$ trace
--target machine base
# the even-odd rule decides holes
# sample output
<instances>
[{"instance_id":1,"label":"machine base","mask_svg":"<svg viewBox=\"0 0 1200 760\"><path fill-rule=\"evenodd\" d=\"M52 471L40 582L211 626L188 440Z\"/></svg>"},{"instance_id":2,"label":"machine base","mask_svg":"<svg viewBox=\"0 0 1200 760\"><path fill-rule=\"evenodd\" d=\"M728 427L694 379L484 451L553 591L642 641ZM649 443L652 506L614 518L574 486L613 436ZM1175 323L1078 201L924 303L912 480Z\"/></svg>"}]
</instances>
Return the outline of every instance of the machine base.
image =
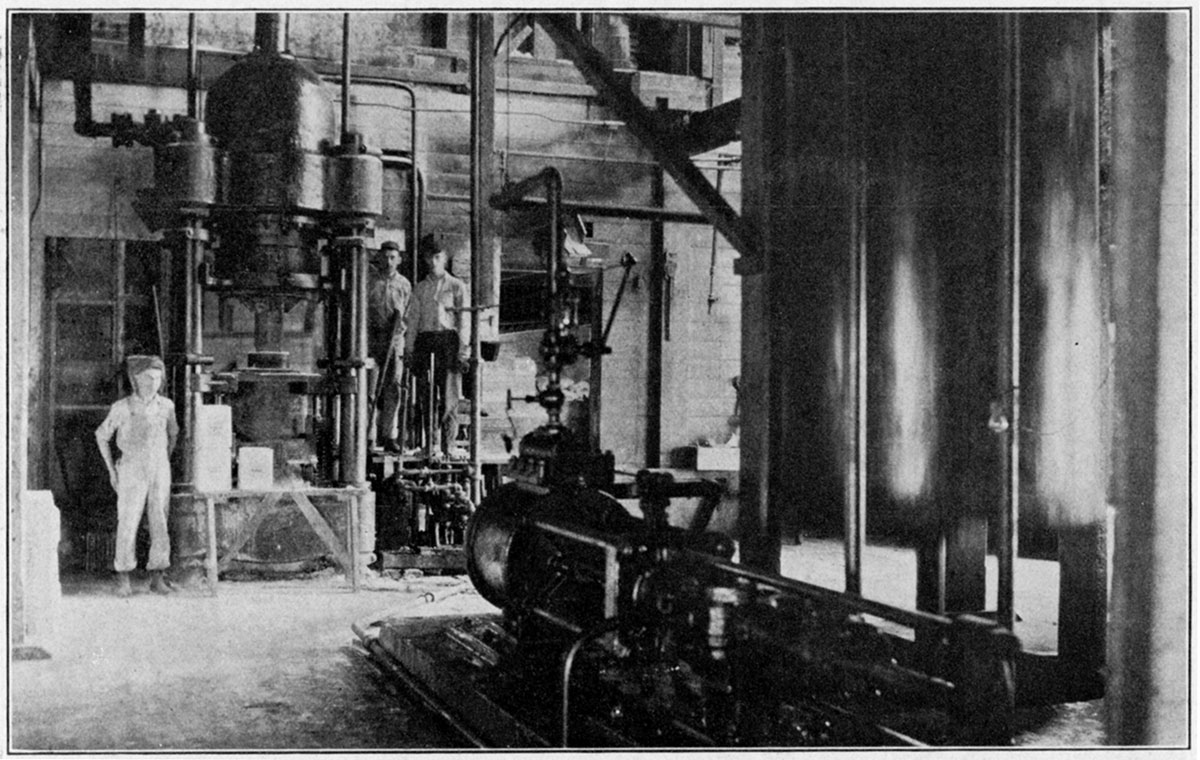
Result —
<instances>
[{"instance_id":1,"label":"machine base","mask_svg":"<svg viewBox=\"0 0 1200 760\"><path fill-rule=\"evenodd\" d=\"M461 574L466 572L466 556L462 546L451 546L447 547L420 547L412 549L379 552L381 570L396 570L417 569L426 572L440 572L446 574Z\"/></svg>"},{"instance_id":2,"label":"machine base","mask_svg":"<svg viewBox=\"0 0 1200 760\"><path fill-rule=\"evenodd\" d=\"M511 690L517 682L504 676L497 668L498 652L489 642L499 643L504 634L498 623L500 615L465 617L457 615L386 621L364 633L363 643L381 669L403 683L432 710L443 717L471 743L479 747L536 748L554 746L549 726L514 705L545 703L547 695Z\"/></svg>"}]
</instances>

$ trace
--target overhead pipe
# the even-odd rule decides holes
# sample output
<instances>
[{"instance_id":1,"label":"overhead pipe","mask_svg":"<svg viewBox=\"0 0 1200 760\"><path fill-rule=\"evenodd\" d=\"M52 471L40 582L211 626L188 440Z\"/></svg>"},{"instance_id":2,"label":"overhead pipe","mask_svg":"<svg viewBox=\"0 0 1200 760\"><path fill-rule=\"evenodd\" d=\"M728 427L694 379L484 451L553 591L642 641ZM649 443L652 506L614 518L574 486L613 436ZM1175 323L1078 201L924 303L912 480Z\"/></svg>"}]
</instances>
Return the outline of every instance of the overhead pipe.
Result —
<instances>
[{"instance_id":1,"label":"overhead pipe","mask_svg":"<svg viewBox=\"0 0 1200 760\"><path fill-rule=\"evenodd\" d=\"M116 133L116 128L111 122L106 124L94 121L92 111L92 84L94 73L92 53L92 14L62 14L59 21L60 29L69 46L67 52L74 60L72 74L75 109L74 131L81 136L92 138L111 137Z\"/></svg>"},{"instance_id":2,"label":"overhead pipe","mask_svg":"<svg viewBox=\"0 0 1200 760\"><path fill-rule=\"evenodd\" d=\"M563 212L568 215L575 214L587 217L612 218L645 221L659 221L671 223L710 225L708 218L698 213L659 208L651 206L605 204L576 200L563 200ZM428 200L453 203L470 203L470 196L450 193L431 193L426 196ZM530 210L542 208L547 204L544 198L525 198L513 206L510 210Z\"/></svg>"}]
</instances>

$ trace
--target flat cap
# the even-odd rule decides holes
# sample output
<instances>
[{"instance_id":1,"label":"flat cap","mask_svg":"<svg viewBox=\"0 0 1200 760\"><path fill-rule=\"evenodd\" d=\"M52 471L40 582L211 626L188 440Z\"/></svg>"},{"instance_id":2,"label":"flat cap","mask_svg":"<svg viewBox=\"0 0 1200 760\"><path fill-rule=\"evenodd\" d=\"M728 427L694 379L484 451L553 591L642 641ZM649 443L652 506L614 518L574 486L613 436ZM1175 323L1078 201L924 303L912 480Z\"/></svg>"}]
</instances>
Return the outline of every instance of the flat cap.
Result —
<instances>
[{"instance_id":1,"label":"flat cap","mask_svg":"<svg viewBox=\"0 0 1200 760\"><path fill-rule=\"evenodd\" d=\"M130 376L134 376L150 369L156 369L165 373L165 367L161 358L154 355L131 355L126 358L127 371Z\"/></svg>"},{"instance_id":2,"label":"flat cap","mask_svg":"<svg viewBox=\"0 0 1200 760\"><path fill-rule=\"evenodd\" d=\"M439 252L444 251L444 249L435 233L429 233L422 236L419 243L418 249L420 256L430 256Z\"/></svg>"}]
</instances>

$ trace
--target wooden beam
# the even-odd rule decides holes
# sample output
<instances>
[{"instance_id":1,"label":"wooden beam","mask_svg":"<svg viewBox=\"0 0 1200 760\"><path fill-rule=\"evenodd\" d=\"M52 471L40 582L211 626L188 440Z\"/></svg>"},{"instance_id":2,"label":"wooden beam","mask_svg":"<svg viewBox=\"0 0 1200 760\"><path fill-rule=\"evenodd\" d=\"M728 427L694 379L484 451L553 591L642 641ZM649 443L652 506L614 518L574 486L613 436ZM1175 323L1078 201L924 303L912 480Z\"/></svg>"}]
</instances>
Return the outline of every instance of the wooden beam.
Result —
<instances>
[{"instance_id":1,"label":"wooden beam","mask_svg":"<svg viewBox=\"0 0 1200 760\"><path fill-rule=\"evenodd\" d=\"M347 557L345 548L338 539L335 533L306 495L298 491L288 492L314 531L334 556L337 562L348 576L354 572L351 558ZM348 531L352 528L347 524Z\"/></svg>"},{"instance_id":2,"label":"wooden beam","mask_svg":"<svg viewBox=\"0 0 1200 760\"><path fill-rule=\"evenodd\" d=\"M708 219L743 256L757 260L756 247L752 231L684 152L671 142L670 133L663 125L659 116L644 106L602 55L589 44L575 27L573 16L558 14L538 14L538 22L555 40L564 54L574 61L586 80L596 89L601 99L624 121L631 132L650 149L655 158Z\"/></svg>"},{"instance_id":3,"label":"wooden beam","mask_svg":"<svg viewBox=\"0 0 1200 760\"><path fill-rule=\"evenodd\" d=\"M707 152L741 139L741 98L715 106L707 111L684 114L675 127L670 130L667 139L677 145L680 151L689 155L695 155Z\"/></svg>"},{"instance_id":4,"label":"wooden beam","mask_svg":"<svg viewBox=\"0 0 1200 760\"><path fill-rule=\"evenodd\" d=\"M693 12L689 13L669 12L649 12L639 11L637 15L655 18L677 23L689 23L718 28L736 30L741 30L741 14L727 13L701 13Z\"/></svg>"}]
</instances>

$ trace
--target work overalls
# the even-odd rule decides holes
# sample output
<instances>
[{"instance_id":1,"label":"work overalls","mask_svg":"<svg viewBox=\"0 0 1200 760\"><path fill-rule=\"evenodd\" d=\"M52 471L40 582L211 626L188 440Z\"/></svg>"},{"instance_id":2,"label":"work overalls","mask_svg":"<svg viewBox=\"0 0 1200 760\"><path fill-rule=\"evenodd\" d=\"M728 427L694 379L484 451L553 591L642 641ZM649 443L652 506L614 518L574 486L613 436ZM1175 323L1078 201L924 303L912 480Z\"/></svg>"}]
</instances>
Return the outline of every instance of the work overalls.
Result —
<instances>
[{"instance_id":1,"label":"work overalls","mask_svg":"<svg viewBox=\"0 0 1200 760\"><path fill-rule=\"evenodd\" d=\"M171 478L168 444L168 430L174 411L170 401L158 395L146 404L133 395L122 400L129 414L117 423L117 444L121 453L116 465L118 476L117 500L118 518L114 570L127 573L136 567L135 548L137 530L144 508L147 514L151 542L147 570L164 570L170 566L170 549L167 520Z\"/></svg>"}]
</instances>

